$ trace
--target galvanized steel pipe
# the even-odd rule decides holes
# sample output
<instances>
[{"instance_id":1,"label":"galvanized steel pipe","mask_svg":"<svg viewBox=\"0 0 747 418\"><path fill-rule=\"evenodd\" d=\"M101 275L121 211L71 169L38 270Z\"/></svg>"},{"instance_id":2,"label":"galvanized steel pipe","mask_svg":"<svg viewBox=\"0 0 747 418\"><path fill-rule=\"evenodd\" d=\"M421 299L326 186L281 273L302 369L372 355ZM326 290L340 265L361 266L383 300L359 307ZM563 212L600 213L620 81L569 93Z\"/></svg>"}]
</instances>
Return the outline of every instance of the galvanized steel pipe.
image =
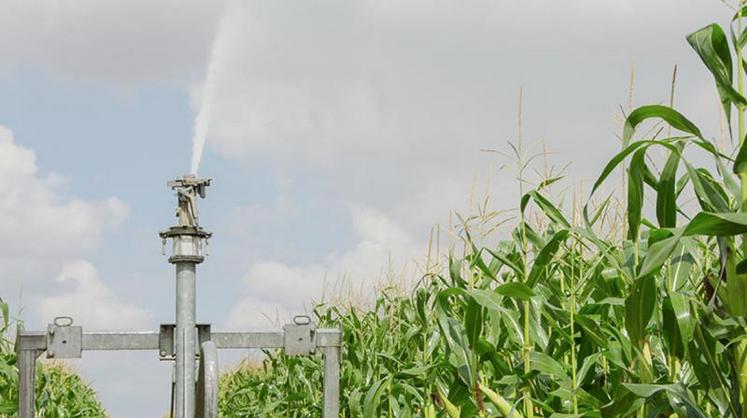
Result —
<instances>
[{"instance_id":1,"label":"galvanized steel pipe","mask_svg":"<svg viewBox=\"0 0 747 418\"><path fill-rule=\"evenodd\" d=\"M176 330L175 334L176 368L176 418L194 418L195 394L196 336L196 264L192 262L176 262Z\"/></svg>"}]
</instances>

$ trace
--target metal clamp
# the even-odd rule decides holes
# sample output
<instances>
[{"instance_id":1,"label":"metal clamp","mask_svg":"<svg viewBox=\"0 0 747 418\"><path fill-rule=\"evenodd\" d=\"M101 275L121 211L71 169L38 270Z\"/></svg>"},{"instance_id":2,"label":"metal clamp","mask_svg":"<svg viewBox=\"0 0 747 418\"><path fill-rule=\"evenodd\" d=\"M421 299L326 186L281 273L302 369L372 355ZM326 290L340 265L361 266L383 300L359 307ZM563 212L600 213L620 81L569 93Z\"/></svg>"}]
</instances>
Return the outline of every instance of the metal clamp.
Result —
<instances>
[{"instance_id":1,"label":"metal clamp","mask_svg":"<svg viewBox=\"0 0 747 418\"><path fill-rule=\"evenodd\" d=\"M283 348L286 355L309 355L315 352L316 346L314 336L316 325L312 322L310 317L306 315L300 315L293 318L293 323L287 324L283 327L284 335L284 339Z\"/></svg>"},{"instance_id":2,"label":"metal clamp","mask_svg":"<svg viewBox=\"0 0 747 418\"><path fill-rule=\"evenodd\" d=\"M175 324L161 324L160 326L158 338L159 352L159 359L163 361L166 360L174 360L176 355L174 340ZM198 341L198 350L202 343L211 340L211 324L196 324Z\"/></svg>"},{"instance_id":3,"label":"metal clamp","mask_svg":"<svg viewBox=\"0 0 747 418\"><path fill-rule=\"evenodd\" d=\"M48 324L47 331L47 358L65 359L82 357L82 346L83 334L81 326L73 326L73 319L68 316L62 316L54 319L52 324Z\"/></svg>"}]
</instances>

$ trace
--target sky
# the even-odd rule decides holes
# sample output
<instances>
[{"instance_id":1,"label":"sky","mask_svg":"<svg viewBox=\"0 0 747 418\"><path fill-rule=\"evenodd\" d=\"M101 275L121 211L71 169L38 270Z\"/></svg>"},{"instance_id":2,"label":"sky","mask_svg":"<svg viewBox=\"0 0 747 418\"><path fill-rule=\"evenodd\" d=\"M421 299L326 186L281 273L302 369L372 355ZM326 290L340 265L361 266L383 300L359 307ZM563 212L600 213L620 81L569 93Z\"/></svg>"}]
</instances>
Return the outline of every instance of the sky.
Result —
<instances>
[{"instance_id":1,"label":"sky","mask_svg":"<svg viewBox=\"0 0 747 418\"><path fill-rule=\"evenodd\" d=\"M519 88L523 90L522 137L528 153L548 149L550 164L566 168L566 184L590 184L619 146L620 110L629 106L631 68L634 72L633 105L668 102L673 65L678 65L675 105L711 137L719 137L718 102L711 78L683 36L714 21L727 26L732 12L719 0L570 0L559 2L532 0L323 0L314 2L159 0L102 1L6 0L0 4L0 186L0 294L29 329L41 329L57 315L70 315L86 329L156 330L159 323L173 322L173 269L162 255L157 232L173 224L174 199L165 182L190 171L194 119L203 101L211 105L207 142L199 174L214 179L206 200L200 201L201 224L214 233L208 259L198 268L198 319L218 329L245 330L275 329L317 301L346 290L365 297L391 272L413 271L427 252L429 233L437 225L447 236L450 214L470 215L486 195L491 209L510 211L517 207L519 189L508 142L518 142L517 107ZM92 384L113 417L159 416L168 409L170 365L158 362L153 353L87 353L72 365ZM222 363L230 368L243 354L232 352Z\"/></svg>"}]
</instances>

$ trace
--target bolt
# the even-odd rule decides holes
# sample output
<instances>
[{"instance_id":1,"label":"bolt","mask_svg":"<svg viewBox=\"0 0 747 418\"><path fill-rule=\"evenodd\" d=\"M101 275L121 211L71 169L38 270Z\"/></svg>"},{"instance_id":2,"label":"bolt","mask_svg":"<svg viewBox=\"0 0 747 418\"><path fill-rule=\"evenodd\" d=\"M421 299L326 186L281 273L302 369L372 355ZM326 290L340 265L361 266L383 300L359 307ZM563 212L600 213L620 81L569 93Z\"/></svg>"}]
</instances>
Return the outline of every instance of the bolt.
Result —
<instances>
[{"instance_id":1,"label":"bolt","mask_svg":"<svg viewBox=\"0 0 747 418\"><path fill-rule=\"evenodd\" d=\"M55 334L55 330L54 328L50 328L49 331L49 335L53 335L52 336Z\"/></svg>"},{"instance_id":2,"label":"bolt","mask_svg":"<svg viewBox=\"0 0 747 418\"><path fill-rule=\"evenodd\" d=\"M48 357L54 357L55 354L53 350L49 350L48 353Z\"/></svg>"},{"instance_id":3,"label":"bolt","mask_svg":"<svg viewBox=\"0 0 747 418\"><path fill-rule=\"evenodd\" d=\"M161 356L164 357L165 357L167 353L166 352L165 350L161 350L160 353Z\"/></svg>"}]
</instances>

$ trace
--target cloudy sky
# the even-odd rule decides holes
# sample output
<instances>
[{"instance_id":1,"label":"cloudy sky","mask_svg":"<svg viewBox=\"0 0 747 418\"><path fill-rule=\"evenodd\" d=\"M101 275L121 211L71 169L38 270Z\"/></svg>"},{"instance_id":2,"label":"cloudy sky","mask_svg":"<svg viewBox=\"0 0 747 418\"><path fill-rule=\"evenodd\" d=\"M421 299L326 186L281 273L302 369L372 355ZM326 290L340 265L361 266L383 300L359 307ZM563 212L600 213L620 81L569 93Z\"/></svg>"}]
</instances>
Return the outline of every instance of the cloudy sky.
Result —
<instances>
[{"instance_id":1,"label":"cloudy sky","mask_svg":"<svg viewBox=\"0 0 747 418\"><path fill-rule=\"evenodd\" d=\"M164 182L189 171L193 120L202 100L208 97L212 116L200 174L214 178L207 200L201 202L201 223L215 233L209 259L198 269L199 319L225 329L269 329L308 306L343 277L367 289L389 269L396 269L425 255L429 230L436 223L446 227L450 211L470 214L470 189L490 195L492 209L514 209L518 188L510 159L480 149L508 150L507 141L517 141L517 92L524 90L524 140L531 150L546 144L554 165L568 164L569 183L590 182L618 145L620 105L627 106L631 67L635 66L634 104L667 101L673 64L678 64L677 105L711 135L718 136L718 106L711 79L683 38L685 34L713 21L727 23L732 12L718 0L471 0L325 0L312 2L131 0L118 2L46 0L4 0L0 6L0 168L0 294L31 328L41 328L57 314L71 315L87 329L156 329L158 323L173 322L173 271L161 254L157 232L172 224L174 200ZM92 382L114 417L156 416L167 409L170 368L149 354L88 354L75 366Z\"/></svg>"}]
</instances>

